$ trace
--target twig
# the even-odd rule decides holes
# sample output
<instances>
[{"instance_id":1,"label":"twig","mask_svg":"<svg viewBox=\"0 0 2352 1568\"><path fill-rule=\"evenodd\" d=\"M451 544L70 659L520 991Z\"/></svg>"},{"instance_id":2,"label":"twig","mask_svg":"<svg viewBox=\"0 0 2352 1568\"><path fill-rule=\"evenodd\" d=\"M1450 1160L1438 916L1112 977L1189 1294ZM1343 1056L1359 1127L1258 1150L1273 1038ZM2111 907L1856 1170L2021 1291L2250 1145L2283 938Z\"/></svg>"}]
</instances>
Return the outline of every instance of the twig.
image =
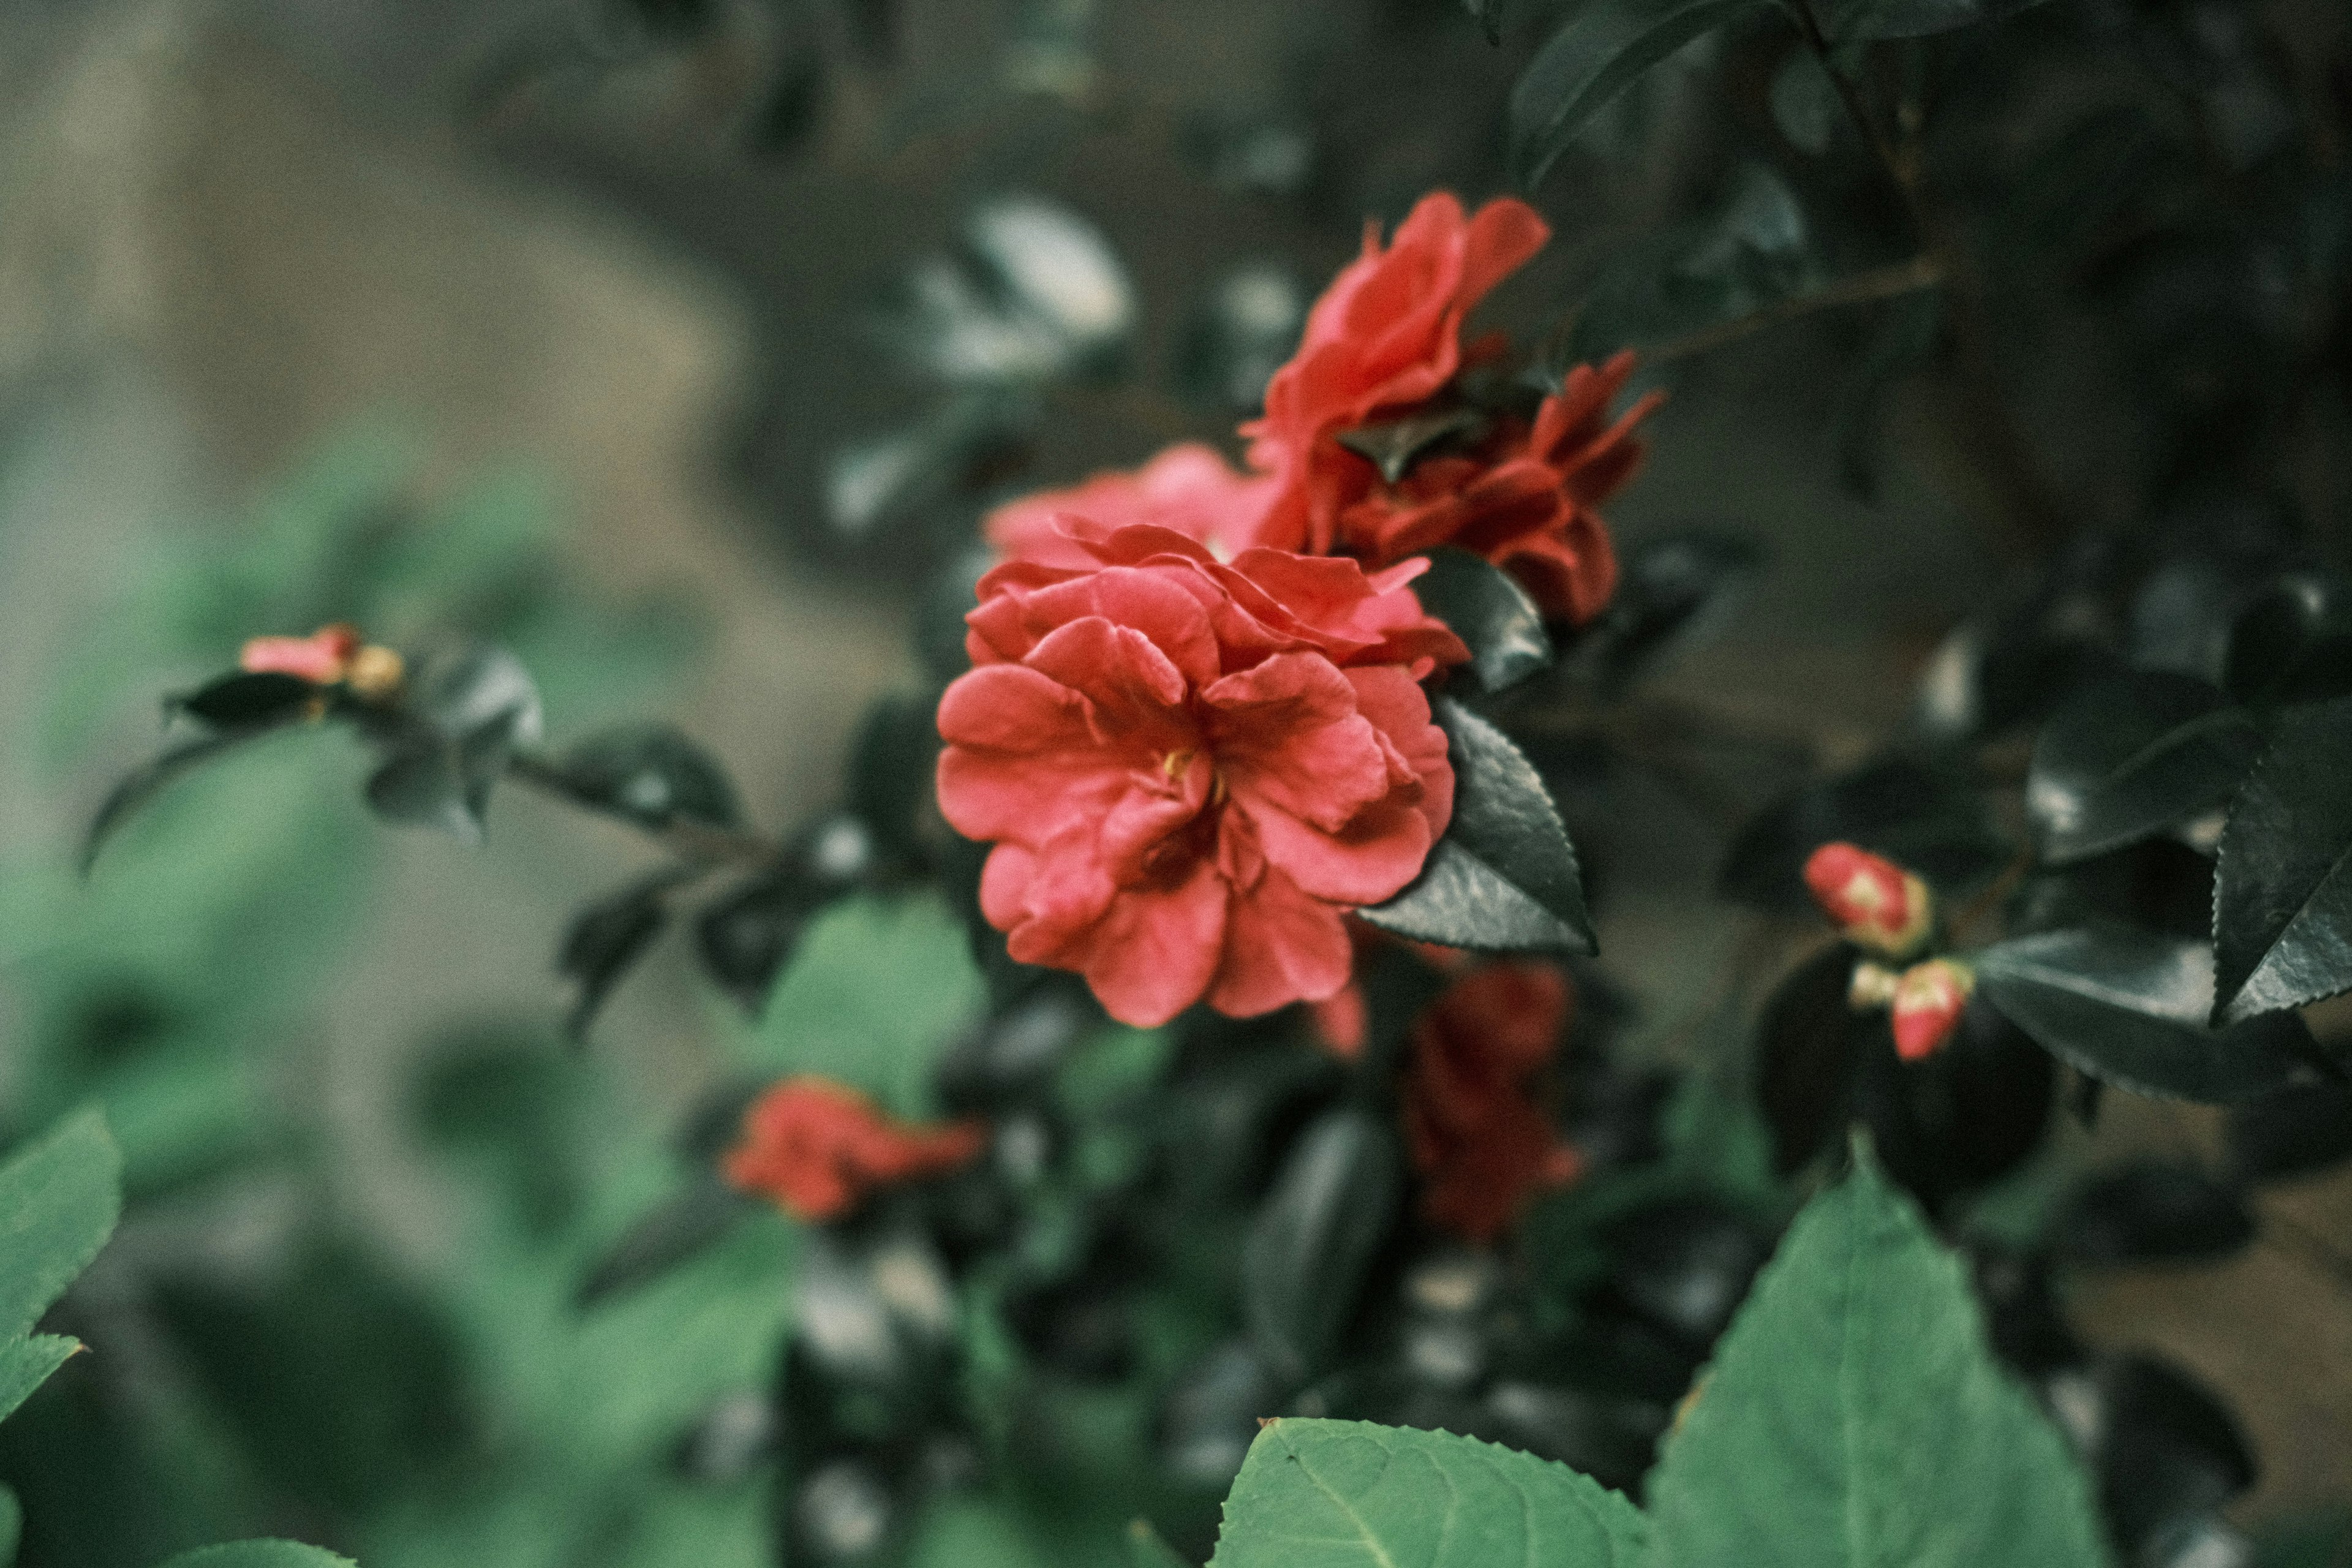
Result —
<instances>
[{"instance_id":1,"label":"twig","mask_svg":"<svg viewBox=\"0 0 2352 1568\"><path fill-rule=\"evenodd\" d=\"M681 860L709 870L729 865L773 866L787 857L782 844L757 833L717 827L694 821L674 820L660 828L633 822L642 832ZM514 781L577 809L591 810L558 764L534 753L517 752L509 758L507 773Z\"/></svg>"},{"instance_id":2,"label":"twig","mask_svg":"<svg viewBox=\"0 0 2352 1568\"><path fill-rule=\"evenodd\" d=\"M1645 352L1644 357L1654 363L1664 363L1711 351L1753 334L1822 311L1890 299L1942 286L1946 280L1945 266L1939 257L1923 253L1908 259L1854 274L1811 292L1780 300L1748 314L1685 334Z\"/></svg>"}]
</instances>

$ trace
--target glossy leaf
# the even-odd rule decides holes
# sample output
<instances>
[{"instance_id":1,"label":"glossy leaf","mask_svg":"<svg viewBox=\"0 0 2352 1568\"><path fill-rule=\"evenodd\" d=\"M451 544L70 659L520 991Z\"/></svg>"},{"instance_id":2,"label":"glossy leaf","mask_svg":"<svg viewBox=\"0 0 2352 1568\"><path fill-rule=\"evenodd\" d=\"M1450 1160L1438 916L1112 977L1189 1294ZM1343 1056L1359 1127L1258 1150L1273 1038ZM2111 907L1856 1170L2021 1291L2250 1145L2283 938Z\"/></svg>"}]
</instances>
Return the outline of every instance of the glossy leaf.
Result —
<instances>
[{"instance_id":1,"label":"glossy leaf","mask_svg":"<svg viewBox=\"0 0 2352 1568\"><path fill-rule=\"evenodd\" d=\"M2046 861L2063 863L2087 858L2157 834L2224 800L2234 790L2261 747L2252 719L2214 689L2187 676L2136 671L2086 686L2057 710L2036 739L2026 783L2026 805Z\"/></svg>"},{"instance_id":2,"label":"glossy leaf","mask_svg":"<svg viewBox=\"0 0 2352 1568\"><path fill-rule=\"evenodd\" d=\"M720 828L735 826L740 819L736 790L721 764L671 724L655 723L624 727L592 737L571 748L558 766L559 776L572 797L584 805L656 830L684 820Z\"/></svg>"},{"instance_id":3,"label":"glossy leaf","mask_svg":"<svg viewBox=\"0 0 2352 1568\"><path fill-rule=\"evenodd\" d=\"M2352 1157L2352 1085L2328 1082L2293 1087L2234 1107L2226 1131L2230 1167L2240 1178L2259 1182L2283 1180L2333 1167Z\"/></svg>"},{"instance_id":4,"label":"glossy leaf","mask_svg":"<svg viewBox=\"0 0 2352 1568\"><path fill-rule=\"evenodd\" d=\"M1434 718L1446 732L1456 786L1452 820L1417 879L1389 902L1358 911L1365 921L1401 937L1476 950L1596 952L1598 946L1585 902L1576 854L1541 780L1523 754L1500 731L1451 699L1439 697L1433 703Z\"/></svg>"},{"instance_id":5,"label":"glossy leaf","mask_svg":"<svg viewBox=\"0 0 2352 1568\"><path fill-rule=\"evenodd\" d=\"M709 1248L730 1230L751 1208L748 1200L711 1174L702 1174L640 1215L604 1250L578 1286L573 1302L584 1310L652 1281Z\"/></svg>"},{"instance_id":6,"label":"glossy leaf","mask_svg":"<svg viewBox=\"0 0 2352 1568\"><path fill-rule=\"evenodd\" d=\"M2168 1161L2146 1161L2089 1178L2074 1190L2055 1222L2052 1244L2059 1257L2076 1263L2109 1265L2217 1260L2231 1256L2252 1240L2256 1219L2238 1194L2191 1165Z\"/></svg>"},{"instance_id":7,"label":"glossy leaf","mask_svg":"<svg viewBox=\"0 0 2352 1568\"><path fill-rule=\"evenodd\" d=\"M1670 649L1700 640L1761 564L1763 552L1748 538L1725 532L1693 531L1647 540L1624 556L1618 590L1600 616L1578 634L1564 654L1570 671L1609 694L1618 692Z\"/></svg>"},{"instance_id":8,"label":"glossy leaf","mask_svg":"<svg viewBox=\"0 0 2352 1568\"><path fill-rule=\"evenodd\" d=\"M2231 627L2222 684L2242 701L2270 704L2322 700L2352 693L2352 584L2333 574L2294 573L2286 574L2240 613Z\"/></svg>"},{"instance_id":9,"label":"glossy leaf","mask_svg":"<svg viewBox=\"0 0 2352 1568\"><path fill-rule=\"evenodd\" d=\"M1657 1562L1694 1568L1972 1568L1995 1562L2019 1568L2095 1568L2106 1560L2084 1476L2029 1394L1992 1361L1979 1311L1958 1260L1937 1244L1914 1207L1862 1157L1849 1178L1807 1205L1732 1324L1648 1482Z\"/></svg>"},{"instance_id":10,"label":"glossy leaf","mask_svg":"<svg viewBox=\"0 0 2352 1568\"><path fill-rule=\"evenodd\" d=\"M1895 1055L1880 1014L1874 1048L1866 1055L1856 1095L1856 1117L1871 1132L1873 1143L1887 1173L1939 1216L1949 1200L1982 1189L2015 1171L2039 1150L2056 1099L2056 1068L2050 1055L1980 994L1971 997L1945 1046L1922 1061L1902 1062Z\"/></svg>"},{"instance_id":11,"label":"glossy leaf","mask_svg":"<svg viewBox=\"0 0 2352 1568\"><path fill-rule=\"evenodd\" d=\"M255 1540L211 1546L179 1554L169 1560L162 1568L357 1568L352 1560L320 1548L281 1540Z\"/></svg>"},{"instance_id":12,"label":"glossy leaf","mask_svg":"<svg viewBox=\"0 0 2352 1568\"><path fill-rule=\"evenodd\" d=\"M1511 165L1518 184L1535 188L1584 124L1645 71L1701 36L1735 20L1769 8L1767 0L1601 0L1580 10L1538 52L1513 89L1509 104Z\"/></svg>"},{"instance_id":13,"label":"glossy leaf","mask_svg":"<svg viewBox=\"0 0 2352 1568\"><path fill-rule=\"evenodd\" d=\"M2041 4L2043 0L1834 0L1828 9L1825 31L1832 39L1841 43L1922 37L2004 18Z\"/></svg>"},{"instance_id":14,"label":"glossy leaf","mask_svg":"<svg viewBox=\"0 0 2352 1568\"><path fill-rule=\"evenodd\" d=\"M221 678L192 692L170 700L169 708L198 719L216 730L229 730L289 721L300 717L321 695L319 686L294 675L277 672L239 672Z\"/></svg>"},{"instance_id":15,"label":"glossy leaf","mask_svg":"<svg viewBox=\"0 0 2352 1568\"><path fill-rule=\"evenodd\" d=\"M560 945L555 966L559 974L577 984L576 999L567 1019L566 1032L575 1043L584 1039L588 1027L614 987L647 950L667 921L667 896L690 872L667 867L582 910L569 923Z\"/></svg>"},{"instance_id":16,"label":"glossy leaf","mask_svg":"<svg viewBox=\"0 0 2352 1568\"><path fill-rule=\"evenodd\" d=\"M1444 621L1469 647L1473 656L1468 669L1484 693L1497 694L1551 664L1553 654L1540 611L1516 580L1483 558L1464 551L1445 547L1430 552L1430 569L1412 584L1424 610Z\"/></svg>"},{"instance_id":17,"label":"glossy leaf","mask_svg":"<svg viewBox=\"0 0 2352 1568\"><path fill-rule=\"evenodd\" d=\"M1879 1015L1856 1011L1847 1000L1857 954L1841 942L1792 970L1766 1003L1759 1019L1755 1050L1759 1102L1773 1135L1775 1168L1784 1177L1805 1165L1828 1148L1848 1123L1862 1053L1874 1041L1891 1054L1892 1040Z\"/></svg>"},{"instance_id":18,"label":"glossy leaf","mask_svg":"<svg viewBox=\"0 0 2352 1568\"><path fill-rule=\"evenodd\" d=\"M2170 1527L2203 1517L2255 1484L2259 1471L2243 1435L2222 1401L2184 1371L2146 1355L2108 1356L2084 1372L2061 1374L2051 1382L2053 1406L2080 1426L2077 1437L2095 1451L2100 1500L2113 1535L2133 1563L2148 1562L2143 1549Z\"/></svg>"},{"instance_id":19,"label":"glossy leaf","mask_svg":"<svg viewBox=\"0 0 2352 1568\"><path fill-rule=\"evenodd\" d=\"M2011 939L1969 957L1981 987L1995 1005L2043 1047L2084 1072L2142 1093L2213 1102L2231 1102L2252 1098L2309 1075L2315 1047L2300 1019L2291 1015L2268 1016L2219 1032L2207 1026L2213 977L2213 956L2206 944L2117 926L2086 926Z\"/></svg>"},{"instance_id":20,"label":"glossy leaf","mask_svg":"<svg viewBox=\"0 0 2352 1568\"><path fill-rule=\"evenodd\" d=\"M1275 1366L1296 1378L1321 1371L1356 1311L1366 1272L1396 1220L1402 1192L1403 1157L1393 1125L1365 1109L1344 1108L1328 1112L1299 1137L1252 1223L1243 1256L1243 1308L1253 1339Z\"/></svg>"},{"instance_id":21,"label":"glossy leaf","mask_svg":"<svg viewBox=\"0 0 2352 1568\"><path fill-rule=\"evenodd\" d=\"M401 721L383 733L384 761L368 782L365 794L371 807L390 821L446 830L468 844L480 842L488 797L516 749L537 741L542 723L537 687L519 659L503 648L478 644L432 662L413 681Z\"/></svg>"},{"instance_id":22,"label":"glossy leaf","mask_svg":"<svg viewBox=\"0 0 2352 1568\"><path fill-rule=\"evenodd\" d=\"M2214 909L2217 986L2212 1015L2218 1023L2293 1007L2352 989L2352 698L2282 715L2269 752L2254 766L2234 802L2219 847Z\"/></svg>"},{"instance_id":23,"label":"glossy leaf","mask_svg":"<svg viewBox=\"0 0 2352 1568\"><path fill-rule=\"evenodd\" d=\"M1269 1422L1255 1442L1227 1500L1213 1568L1490 1568L1506 1563L1529 1568L1633 1568L1644 1558L1647 1533L1642 1515L1625 1498L1560 1465L1450 1433L1287 1417Z\"/></svg>"}]
</instances>

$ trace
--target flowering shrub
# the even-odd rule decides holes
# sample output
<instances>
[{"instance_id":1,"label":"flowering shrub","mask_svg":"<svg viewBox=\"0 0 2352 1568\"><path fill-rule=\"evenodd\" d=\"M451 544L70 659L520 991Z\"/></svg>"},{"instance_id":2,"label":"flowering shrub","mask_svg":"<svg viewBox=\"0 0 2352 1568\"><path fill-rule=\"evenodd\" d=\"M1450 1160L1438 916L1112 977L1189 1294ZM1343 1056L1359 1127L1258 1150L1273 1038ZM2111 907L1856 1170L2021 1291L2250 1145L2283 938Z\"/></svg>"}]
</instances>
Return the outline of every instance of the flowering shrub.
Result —
<instances>
[{"instance_id":1,"label":"flowering shrub","mask_svg":"<svg viewBox=\"0 0 2352 1568\"><path fill-rule=\"evenodd\" d=\"M2258 223L2228 265L2294 282L2311 339L2263 338L2284 372L2235 383L2167 320L2116 350L2176 399L2135 424L2167 434L2150 496L2270 474L2333 403L2283 413L2275 387L2332 385L2345 252L2316 220L2333 155L2210 129L2133 202L2108 249L2014 280L2013 221L1979 209L2010 140L1967 118L1982 89L1930 35L2022 6L1854 0L1717 41L1741 63L1738 144L1771 134L1820 164L1723 167L1725 200L1612 258L1557 330L1516 342L1472 318L1551 237L1529 202L1426 194L1292 315L1231 450L1186 435L1126 470L1006 494L1019 428L1114 365L1137 304L1108 247L1049 203L992 204L911 297L941 403L926 425L847 453L828 477L835 531L921 553L908 509L954 537L916 618L923 680L867 716L835 805L771 835L709 752L665 724L543 743L551 714L520 658L488 643L373 645L351 624L247 642L235 669L172 701L185 735L103 803L85 858L191 769L280 731L339 725L370 754L365 799L381 816L474 838L509 783L635 828L660 857L575 915L557 943L576 1037L673 921L752 1040L691 1110L657 1195L549 1249L591 1326L669 1292L755 1368L680 1428L633 1428L580 1490L601 1508L560 1560L617 1562L729 1489L761 1494L756 1551L784 1563L1200 1561L1315 1568L1674 1563L2243 1564L2256 1560L2229 1506L2258 1474L2249 1441L2219 1395L2160 1357L2095 1342L2070 1316L2071 1286L2102 1268L2220 1260L2262 1238L2323 1275L2342 1263L2264 1214L2263 1188L2352 1158L2344 1041L2314 1004L2351 990L2352 578L2289 529L2149 517L2065 533L1998 374L2009 321L2145 256L2185 211ZM1676 364L1804 316L1877 310L1855 360L1847 478L1869 489L1878 394L1916 371L2020 537L2011 592L1935 647L1904 730L1870 750L1651 686L1661 651L1699 635L1756 552L1707 531L1617 541L1601 512L1635 478ZM1561 16L1509 98L1512 159L1530 192L1559 160L1594 157L1604 104L1671 56L1687 104L1702 34L1759 5L1592 3ZM2093 1170L2061 1126L2121 1094L2210 1105L2218 1149ZM2045 8L2012 29L2105 70L2109 36L2064 31ZM2086 161L2130 186L2141 154L2092 127ZM1712 825L1655 852L1664 795ZM2199 295L2160 268L2117 314ZM1633 954L1685 984L1671 1006L1629 980ZM2136 17L2175 54L2226 30ZM2242 153L2224 203L2199 180ZM1717 900L1737 941L1692 935Z\"/></svg>"}]
</instances>

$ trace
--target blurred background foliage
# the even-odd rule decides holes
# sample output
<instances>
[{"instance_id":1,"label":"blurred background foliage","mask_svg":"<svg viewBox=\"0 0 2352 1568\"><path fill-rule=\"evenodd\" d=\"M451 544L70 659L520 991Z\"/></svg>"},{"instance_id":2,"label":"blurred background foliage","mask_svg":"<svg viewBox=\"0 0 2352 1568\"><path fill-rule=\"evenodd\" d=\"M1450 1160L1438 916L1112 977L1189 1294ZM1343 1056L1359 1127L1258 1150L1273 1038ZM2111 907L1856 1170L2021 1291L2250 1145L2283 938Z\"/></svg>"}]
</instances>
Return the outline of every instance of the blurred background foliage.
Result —
<instances>
[{"instance_id":1,"label":"blurred background foliage","mask_svg":"<svg viewBox=\"0 0 2352 1568\"><path fill-rule=\"evenodd\" d=\"M1696 580L1706 635L1668 648L1608 776L1591 776L1571 737L1544 759L1586 856L1632 1059L1735 1064L1743 1019L1811 927L1710 899L1738 825L1809 771L1853 763L1911 719L1919 673L1948 632L1996 613L2064 618L2038 575L2085 540L2196 542L2210 584L2279 542L2340 560L2351 514L2352 42L2330 0L2057 0L2002 22L1865 56L1909 188L1891 184L1784 23L1752 14L1677 49L1573 132L1552 137L1531 78L1580 7L1422 0L0 0L0 1127L13 1140L95 1100L129 1160L124 1229L63 1310L93 1343L0 1433L0 1474L27 1500L26 1565L143 1563L198 1541L279 1530L387 1564L749 1564L769 1561L764 1390L803 1237L765 1214L667 1277L582 1308L580 1282L709 1155L668 1131L714 1091L793 1069L832 1071L921 1114L936 1053L981 991L947 917L919 900L851 903L823 918L756 1025L697 986L671 942L616 997L587 1056L565 1050L551 954L568 910L647 856L628 836L508 792L483 854L367 824L340 739L282 735L168 794L78 882L71 846L110 777L153 745L156 697L226 665L242 637L346 617L398 644L493 636L532 668L558 742L610 721L676 717L730 764L755 821L789 826L832 800L857 713L930 657L985 504L1192 438L1228 442L1332 268L1430 187L1490 195L1532 167L1558 238L1486 313L1559 362L1635 342L1675 396L1654 422L1654 463L1611 516L1661 604ZM2159 1346L2231 1396L2265 1459L2246 1518L2289 1521L2352 1488L2352 1297L2302 1254L2260 1247L2219 1268L2115 1270L2074 1302L2102 1344ZM1034 1497L945 1506L918 1542L924 1565L1097 1554L1117 1526L1048 1505L1145 1487L1086 1467L1136 1449L1148 1409L1080 1381L1015 1416L1061 1445ZM1721 1186L1764 1185L1755 1132L1702 1085L1676 1107L1677 1148ZM2099 1121L2097 1157L2211 1146L2211 1118L2126 1100ZM944 1327L918 1302L887 1332L959 1334L972 1377L1012 1377L1022 1352L992 1309ZM2261 1194L2277 1225L2343 1237L2352 1197L2342 1175ZM1173 1366L1232 1330L1182 1300L1154 1306L1140 1356ZM1150 1067L1153 1036L1099 1041L1066 1092L1112 1097Z\"/></svg>"}]
</instances>

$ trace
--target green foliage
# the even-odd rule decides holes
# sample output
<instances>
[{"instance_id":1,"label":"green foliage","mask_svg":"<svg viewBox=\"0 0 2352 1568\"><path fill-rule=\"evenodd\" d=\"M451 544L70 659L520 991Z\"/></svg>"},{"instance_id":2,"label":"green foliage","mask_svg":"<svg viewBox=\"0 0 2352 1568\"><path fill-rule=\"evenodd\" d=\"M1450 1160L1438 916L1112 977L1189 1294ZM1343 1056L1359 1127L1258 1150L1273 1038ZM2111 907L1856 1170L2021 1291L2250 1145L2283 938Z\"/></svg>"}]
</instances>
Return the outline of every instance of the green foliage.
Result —
<instances>
[{"instance_id":1,"label":"green foliage","mask_svg":"<svg viewBox=\"0 0 2352 1568\"><path fill-rule=\"evenodd\" d=\"M1396 1132L1384 1118L1363 1109L1345 1108L1329 1112L1297 1142L1251 1227L1244 1260L1244 1304L1253 1332L1275 1363L1298 1375L1321 1372L1358 1297L1363 1277L1395 1221L1403 1189L1403 1156Z\"/></svg>"},{"instance_id":2,"label":"green foliage","mask_svg":"<svg viewBox=\"0 0 2352 1568\"><path fill-rule=\"evenodd\" d=\"M929 1071L935 1056L953 1031L978 1019L985 997L963 929L937 898L927 894L898 897L861 896L844 900L812 921L798 952L780 977L758 1031L745 1041L745 1059L774 1073L803 1072L827 1075L862 1089L903 1116L927 1114Z\"/></svg>"},{"instance_id":3,"label":"green foliage","mask_svg":"<svg viewBox=\"0 0 2352 1568\"><path fill-rule=\"evenodd\" d=\"M1937 1245L1914 1206L1888 1185L1864 1152L1849 1178L1809 1205L1755 1286L1664 1451L1649 1489L1658 1561L1682 1568L1769 1564L1804 1568L1963 1568L1989 1563L2092 1568L2106 1560L2088 1487L2071 1452L2023 1388L1994 1363L1960 1263Z\"/></svg>"},{"instance_id":4,"label":"green foliage","mask_svg":"<svg viewBox=\"0 0 2352 1568\"><path fill-rule=\"evenodd\" d=\"M1391 900L1361 911L1361 918L1384 931L1412 939L1485 951L1595 952L1598 946L1585 903L1577 856L1541 779L1518 748L1498 729L1450 698L1439 697L1432 708L1447 738L1455 789L1452 820L1417 879Z\"/></svg>"},{"instance_id":5,"label":"green foliage","mask_svg":"<svg viewBox=\"0 0 2352 1568\"><path fill-rule=\"evenodd\" d=\"M1253 1446L1225 1505L1224 1522L1211 1568L1391 1568L1406 1563L1434 1568L1479 1568L1506 1561L1542 1568L1631 1568L1645 1560L1645 1521L1630 1502L1565 1467L1467 1437L1353 1422L1284 1418L1268 1423Z\"/></svg>"},{"instance_id":6,"label":"green foliage","mask_svg":"<svg viewBox=\"0 0 2352 1568\"><path fill-rule=\"evenodd\" d=\"M100 1118L91 1111L78 1117L0 1167L0 1417L13 1411L78 1348L68 1338L31 1333L40 1316L93 1258L113 1230L120 1206L121 1160Z\"/></svg>"},{"instance_id":7,"label":"green foliage","mask_svg":"<svg viewBox=\"0 0 2352 1568\"><path fill-rule=\"evenodd\" d=\"M2146 838L2228 798L2261 747L2252 720L2212 688L2186 676L2138 671L2085 687L2053 715L2037 738L2026 786L2026 802L2045 863L2063 865Z\"/></svg>"},{"instance_id":8,"label":"green foliage","mask_svg":"<svg viewBox=\"0 0 2352 1568\"><path fill-rule=\"evenodd\" d=\"M1540 49L1513 90L1510 102L1511 164L1518 184L1529 190L1539 184L1558 157L1594 116L1648 69L1699 37L1740 18L1769 9L1769 0L1599 0L1584 7Z\"/></svg>"},{"instance_id":9,"label":"green foliage","mask_svg":"<svg viewBox=\"0 0 2352 1568\"><path fill-rule=\"evenodd\" d=\"M2284 715L2270 752L2257 764L2233 805L2221 841L2213 906L2218 972L2212 1019L2219 1025L2305 1004L2352 988L2352 810L2344 784L2352 764L2352 698Z\"/></svg>"},{"instance_id":10,"label":"green foliage","mask_svg":"<svg viewBox=\"0 0 2352 1568\"><path fill-rule=\"evenodd\" d=\"M1538 608L1517 581L1479 556L1458 549L1444 548L1430 552L1430 569L1412 584L1426 612L1446 622L1472 650L1469 670L1485 694L1496 694L1550 666L1554 654Z\"/></svg>"},{"instance_id":11,"label":"green foliage","mask_svg":"<svg viewBox=\"0 0 2352 1568\"><path fill-rule=\"evenodd\" d=\"M312 1546L275 1540L256 1540L201 1548L173 1557L161 1568L353 1568L351 1560Z\"/></svg>"}]
</instances>

